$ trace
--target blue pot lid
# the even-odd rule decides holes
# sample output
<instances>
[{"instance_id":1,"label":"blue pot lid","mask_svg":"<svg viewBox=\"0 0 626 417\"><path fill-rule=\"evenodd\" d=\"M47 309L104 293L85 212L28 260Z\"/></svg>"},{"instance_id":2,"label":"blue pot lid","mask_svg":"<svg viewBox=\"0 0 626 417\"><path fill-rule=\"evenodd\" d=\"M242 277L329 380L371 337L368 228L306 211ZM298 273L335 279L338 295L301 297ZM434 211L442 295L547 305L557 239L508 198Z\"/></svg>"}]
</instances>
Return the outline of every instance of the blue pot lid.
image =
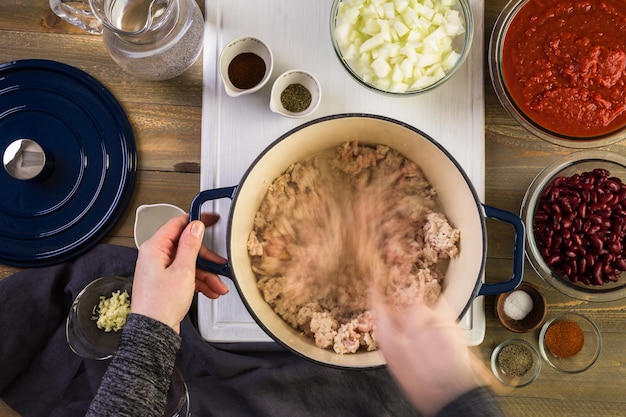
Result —
<instances>
[{"instance_id":1,"label":"blue pot lid","mask_svg":"<svg viewBox=\"0 0 626 417\"><path fill-rule=\"evenodd\" d=\"M58 62L43 60L24 60L0 64L0 154L3 158L3 166L0 170L0 263L21 267L37 267L65 262L90 249L108 233L123 213L132 193L136 171L136 149L132 129L123 109L111 93L98 81L81 70ZM30 161L43 162L39 173L32 178L24 179L8 168L6 161L18 143L35 143L43 155L24 155L11 165L26 166Z\"/></svg>"}]
</instances>

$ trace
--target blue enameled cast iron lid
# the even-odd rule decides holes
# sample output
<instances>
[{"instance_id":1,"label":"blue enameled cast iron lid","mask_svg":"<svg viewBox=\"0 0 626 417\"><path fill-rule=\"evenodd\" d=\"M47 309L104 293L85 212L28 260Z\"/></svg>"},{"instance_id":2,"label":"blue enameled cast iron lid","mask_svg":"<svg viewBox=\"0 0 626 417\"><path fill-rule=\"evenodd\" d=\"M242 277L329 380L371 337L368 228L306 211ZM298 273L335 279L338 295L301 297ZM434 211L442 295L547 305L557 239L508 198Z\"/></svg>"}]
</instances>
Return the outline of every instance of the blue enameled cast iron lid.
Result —
<instances>
[{"instance_id":1,"label":"blue enameled cast iron lid","mask_svg":"<svg viewBox=\"0 0 626 417\"><path fill-rule=\"evenodd\" d=\"M129 122L119 103L103 85L83 71L58 62L42 60L24 60L0 64L0 154L3 158L3 166L0 170L0 263L22 267L38 267L64 262L88 250L107 234L123 213L133 189L136 169L136 151L133 133Z\"/></svg>"}]
</instances>

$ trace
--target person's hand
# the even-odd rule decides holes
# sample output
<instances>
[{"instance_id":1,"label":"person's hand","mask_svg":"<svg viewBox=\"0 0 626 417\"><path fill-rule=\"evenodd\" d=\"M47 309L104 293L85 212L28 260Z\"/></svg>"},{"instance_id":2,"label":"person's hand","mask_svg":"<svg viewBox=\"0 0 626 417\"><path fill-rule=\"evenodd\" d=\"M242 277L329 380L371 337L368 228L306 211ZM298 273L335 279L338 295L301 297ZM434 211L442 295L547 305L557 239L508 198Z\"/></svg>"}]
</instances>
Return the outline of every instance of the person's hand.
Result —
<instances>
[{"instance_id":1,"label":"person's hand","mask_svg":"<svg viewBox=\"0 0 626 417\"><path fill-rule=\"evenodd\" d=\"M425 417L435 416L444 406L461 395L481 385L475 371L479 370L480 363L467 346L464 333L451 316L446 313L436 312L423 303L419 302L407 307L401 307L385 304L379 300L374 300L374 310L377 324L376 338L391 373L405 392L406 396Z\"/></svg>"},{"instance_id":2,"label":"person's hand","mask_svg":"<svg viewBox=\"0 0 626 417\"><path fill-rule=\"evenodd\" d=\"M160 321L171 327L178 333L180 329L180 323L190 308L195 290L211 298L216 298L227 293L228 288L217 275L195 268L198 254L206 259L220 263L227 263L225 259L203 247L202 242L205 229L204 223L200 221L188 222L188 216L182 215L171 220L163 226L148 240L141 245L135 271L132 293L131 312L144 315ZM216 215L209 218L213 225L217 219Z\"/></svg>"}]
</instances>

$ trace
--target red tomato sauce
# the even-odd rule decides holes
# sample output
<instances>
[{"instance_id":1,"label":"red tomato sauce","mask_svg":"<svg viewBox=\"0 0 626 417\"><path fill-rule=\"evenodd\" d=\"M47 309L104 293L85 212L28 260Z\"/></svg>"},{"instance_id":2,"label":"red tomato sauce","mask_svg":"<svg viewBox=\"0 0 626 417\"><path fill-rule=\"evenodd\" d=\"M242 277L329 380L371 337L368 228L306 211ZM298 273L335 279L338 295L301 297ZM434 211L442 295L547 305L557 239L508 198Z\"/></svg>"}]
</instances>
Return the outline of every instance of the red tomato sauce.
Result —
<instances>
[{"instance_id":1,"label":"red tomato sauce","mask_svg":"<svg viewBox=\"0 0 626 417\"><path fill-rule=\"evenodd\" d=\"M532 0L522 6L511 22L504 40L502 51L502 71L510 96L522 112L535 123L557 134L576 138L600 136L615 131L626 124L626 0Z\"/></svg>"}]
</instances>

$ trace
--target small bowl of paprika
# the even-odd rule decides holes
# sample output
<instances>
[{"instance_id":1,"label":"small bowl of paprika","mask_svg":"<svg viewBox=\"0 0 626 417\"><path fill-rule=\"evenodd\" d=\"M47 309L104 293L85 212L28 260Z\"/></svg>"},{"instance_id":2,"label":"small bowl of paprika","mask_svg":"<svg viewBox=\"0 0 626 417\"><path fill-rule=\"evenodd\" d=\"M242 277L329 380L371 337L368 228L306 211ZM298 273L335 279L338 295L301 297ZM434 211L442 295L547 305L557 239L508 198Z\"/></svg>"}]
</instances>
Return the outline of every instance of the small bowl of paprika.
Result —
<instances>
[{"instance_id":1,"label":"small bowl of paprika","mask_svg":"<svg viewBox=\"0 0 626 417\"><path fill-rule=\"evenodd\" d=\"M581 314L573 312L564 312L548 320L541 329L539 337L539 346L542 357L550 366L564 373L578 373L587 370L597 361L602 349L602 339L598 327L589 319Z\"/></svg>"}]
</instances>

